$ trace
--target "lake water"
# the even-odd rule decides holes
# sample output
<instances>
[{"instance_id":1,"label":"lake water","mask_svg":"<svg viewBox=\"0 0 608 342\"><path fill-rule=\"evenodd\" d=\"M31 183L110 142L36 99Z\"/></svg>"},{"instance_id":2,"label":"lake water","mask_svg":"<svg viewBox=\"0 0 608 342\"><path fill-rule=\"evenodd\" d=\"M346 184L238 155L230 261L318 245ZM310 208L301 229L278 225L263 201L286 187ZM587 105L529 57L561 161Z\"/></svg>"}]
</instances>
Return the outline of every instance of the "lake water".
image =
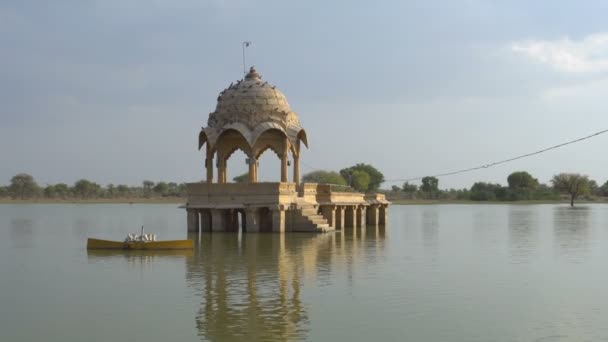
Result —
<instances>
[{"instance_id":1,"label":"lake water","mask_svg":"<svg viewBox=\"0 0 608 342\"><path fill-rule=\"evenodd\" d=\"M86 252L86 237L122 240L127 232L136 232L142 224L163 239L186 239L185 212L174 205L116 205L0 205L0 341L254 341L258 340L281 341L589 341L608 340L608 205L581 205L575 210L563 205L465 205L391 206L388 227L379 229L369 227L364 231L317 235L301 234L207 234L195 237L197 248L191 253Z\"/></svg>"}]
</instances>

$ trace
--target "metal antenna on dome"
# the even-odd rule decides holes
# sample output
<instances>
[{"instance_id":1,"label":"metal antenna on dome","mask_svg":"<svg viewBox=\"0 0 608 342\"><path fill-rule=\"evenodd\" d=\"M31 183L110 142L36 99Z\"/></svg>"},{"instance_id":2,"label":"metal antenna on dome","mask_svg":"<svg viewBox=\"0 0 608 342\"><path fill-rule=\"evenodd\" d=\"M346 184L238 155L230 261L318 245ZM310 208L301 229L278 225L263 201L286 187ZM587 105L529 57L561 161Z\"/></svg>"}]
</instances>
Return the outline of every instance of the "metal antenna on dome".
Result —
<instances>
[{"instance_id":1,"label":"metal antenna on dome","mask_svg":"<svg viewBox=\"0 0 608 342\"><path fill-rule=\"evenodd\" d=\"M247 73L246 67L245 52L245 48L250 46L252 44L251 41L245 41L243 42L242 43L243 64L243 68L244 74L245 76Z\"/></svg>"}]
</instances>

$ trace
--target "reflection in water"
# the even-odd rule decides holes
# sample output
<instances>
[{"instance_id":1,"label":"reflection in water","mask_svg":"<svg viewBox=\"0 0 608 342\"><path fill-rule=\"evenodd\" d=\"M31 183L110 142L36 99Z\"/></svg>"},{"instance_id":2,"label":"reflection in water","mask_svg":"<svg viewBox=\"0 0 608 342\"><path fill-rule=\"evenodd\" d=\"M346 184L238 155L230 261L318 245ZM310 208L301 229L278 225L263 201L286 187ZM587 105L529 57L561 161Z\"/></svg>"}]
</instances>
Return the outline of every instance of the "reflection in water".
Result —
<instances>
[{"instance_id":1,"label":"reflection in water","mask_svg":"<svg viewBox=\"0 0 608 342\"><path fill-rule=\"evenodd\" d=\"M308 280L322 284L332 283L332 271L346 268L347 277L351 278L356 263L354 259L365 258L369 264L369 255L379 252L378 244L382 243L383 229L370 228L358 234L331 233L314 235L304 234L243 234L240 239L235 234L203 234L194 259L187 259L187 282L201 297L202 303L196 319L196 325L203 340L218 341L281 341L305 339L310 325L306 304L302 301L301 294L302 283Z\"/></svg>"},{"instance_id":2,"label":"reflection in water","mask_svg":"<svg viewBox=\"0 0 608 342\"><path fill-rule=\"evenodd\" d=\"M576 262L581 255L588 251L588 244L590 232L589 228L589 224L591 209L584 207L571 207L562 206L555 207L553 212L554 216L554 238L557 251L559 255L571 259Z\"/></svg>"},{"instance_id":3,"label":"reflection in water","mask_svg":"<svg viewBox=\"0 0 608 342\"><path fill-rule=\"evenodd\" d=\"M535 208L530 206L513 205L509 207L509 213L508 220L510 253L515 262L529 262L533 253L537 250L539 241L538 238L539 231L538 212Z\"/></svg>"}]
</instances>

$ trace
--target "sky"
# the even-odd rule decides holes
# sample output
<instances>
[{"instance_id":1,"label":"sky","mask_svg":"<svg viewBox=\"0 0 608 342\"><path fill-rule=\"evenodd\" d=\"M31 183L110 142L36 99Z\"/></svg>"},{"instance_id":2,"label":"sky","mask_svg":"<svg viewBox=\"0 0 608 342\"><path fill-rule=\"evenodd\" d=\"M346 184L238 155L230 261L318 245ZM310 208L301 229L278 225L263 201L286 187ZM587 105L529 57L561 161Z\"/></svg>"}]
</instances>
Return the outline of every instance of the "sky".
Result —
<instances>
[{"instance_id":1,"label":"sky","mask_svg":"<svg viewBox=\"0 0 608 342\"><path fill-rule=\"evenodd\" d=\"M247 50L247 65L255 65L262 77L282 90L308 134L309 148L302 155L302 174L316 169L337 170L362 162L374 165L386 176L385 188L404 183L400 180L474 167L534 151L608 129L608 43L607 2L517 1L347 1L141 0L57 0L51 1L5 0L0 3L0 184L8 184L13 175L26 171L41 184L72 183L82 177L102 184L141 184L142 180L188 182L204 179L203 155L197 148L199 131L214 108L219 91L243 76L242 41L253 42ZM508 173L524 170L546 183L558 172L580 172L602 184L608 180L607 133L588 140L536 156L486 169L440 178L440 188L465 188L478 181L506 184ZM270 181L279 180L280 161L272 153L265 153L260 160L260 179ZM247 170L241 151L229 160L229 179Z\"/></svg>"}]
</instances>

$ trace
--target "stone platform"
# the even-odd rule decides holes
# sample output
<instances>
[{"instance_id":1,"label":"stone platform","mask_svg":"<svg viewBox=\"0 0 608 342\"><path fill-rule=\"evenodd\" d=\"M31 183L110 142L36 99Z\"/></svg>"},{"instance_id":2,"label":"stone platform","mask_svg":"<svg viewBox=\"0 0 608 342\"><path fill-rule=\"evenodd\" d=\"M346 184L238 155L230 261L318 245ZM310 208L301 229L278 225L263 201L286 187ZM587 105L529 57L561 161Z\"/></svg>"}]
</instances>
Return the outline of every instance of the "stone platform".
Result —
<instances>
[{"instance_id":1,"label":"stone platform","mask_svg":"<svg viewBox=\"0 0 608 342\"><path fill-rule=\"evenodd\" d=\"M187 183L187 202L188 232L236 232L240 229L244 232L325 232L355 227L386 225L387 221L387 208L389 203L382 194L366 195L354 191L347 187L310 183L299 184L286 182L260 183Z\"/></svg>"}]
</instances>

